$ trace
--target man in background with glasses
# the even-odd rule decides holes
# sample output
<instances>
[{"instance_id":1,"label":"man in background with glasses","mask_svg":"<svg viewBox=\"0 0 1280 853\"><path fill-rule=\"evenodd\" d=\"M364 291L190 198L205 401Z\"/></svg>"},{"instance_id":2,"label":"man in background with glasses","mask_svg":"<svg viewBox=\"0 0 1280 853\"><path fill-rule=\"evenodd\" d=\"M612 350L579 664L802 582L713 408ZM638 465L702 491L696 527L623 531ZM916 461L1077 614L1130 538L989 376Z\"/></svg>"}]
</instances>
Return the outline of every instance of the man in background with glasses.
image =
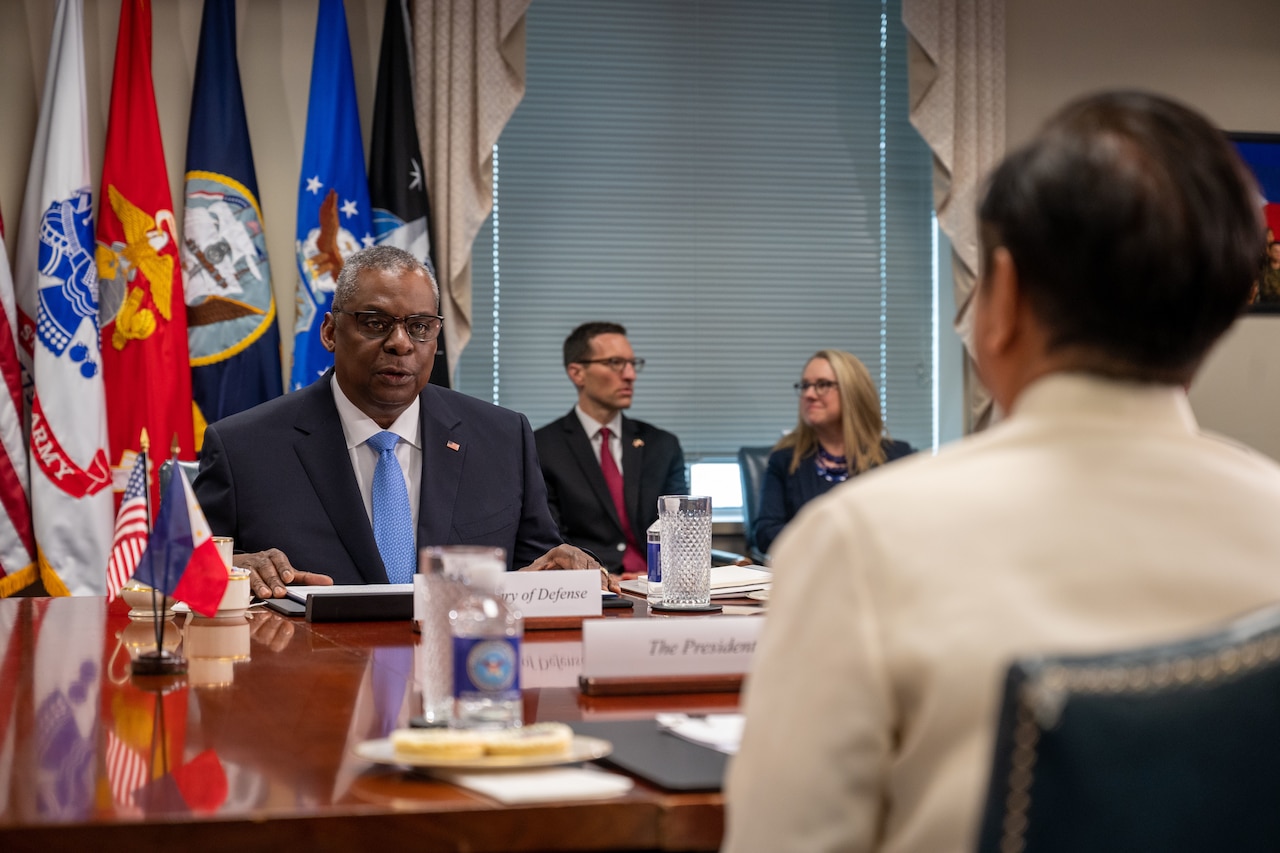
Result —
<instances>
[{"instance_id":1,"label":"man in background with glasses","mask_svg":"<svg viewBox=\"0 0 1280 853\"><path fill-rule=\"evenodd\" d=\"M321 325L321 342L334 356L334 368L311 385L208 426L194 489L214 533L235 537L235 566L250 569L252 591L262 598L285 596L285 584L359 584L412 581L419 546L455 544L503 546L510 567L598 569L592 557L562 542L548 509L530 426L524 416L428 383L441 327L438 284L414 256L388 245L353 253L338 276L332 307Z\"/></svg>"},{"instance_id":2,"label":"man in background with glasses","mask_svg":"<svg viewBox=\"0 0 1280 853\"><path fill-rule=\"evenodd\" d=\"M564 369L578 392L578 403L567 415L538 429L535 436L551 512L565 541L594 552L611 572L634 576L646 572L646 530L657 518L657 497L689 492L682 450L676 435L622 414L632 403L636 378L646 361L635 356L623 326L609 322L588 322L574 329L563 344Z\"/></svg>"}]
</instances>

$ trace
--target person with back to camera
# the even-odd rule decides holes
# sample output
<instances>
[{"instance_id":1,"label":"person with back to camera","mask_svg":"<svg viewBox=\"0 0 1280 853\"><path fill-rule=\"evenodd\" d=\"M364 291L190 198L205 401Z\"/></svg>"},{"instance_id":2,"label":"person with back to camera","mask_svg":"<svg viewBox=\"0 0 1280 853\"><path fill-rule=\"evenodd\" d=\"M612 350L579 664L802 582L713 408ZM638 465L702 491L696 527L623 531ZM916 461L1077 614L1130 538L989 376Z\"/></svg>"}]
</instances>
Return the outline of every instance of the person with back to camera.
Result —
<instances>
[{"instance_id":1,"label":"person with back to camera","mask_svg":"<svg viewBox=\"0 0 1280 853\"><path fill-rule=\"evenodd\" d=\"M814 354L805 365L801 381L795 384L800 399L797 426L779 441L769 458L755 530L757 548L766 554L782 529L794 518L802 506L850 477L915 452L909 444L891 439L884 431L877 391L865 366L854 356L841 350L825 349Z\"/></svg>"},{"instance_id":2,"label":"person with back to camera","mask_svg":"<svg viewBox=\"0 0 1280 853\"><path fill-rule=\"evenodd\" d=\"M973 352L980 377L1007 418L991 429L863 477L807 505L774 545L775 582L742 700L746 720L741 746L726 774L726 853L782 850L914 853L973 851L989 777L1004 674L1014 658L1042 654L1099 654L1193 636L1280 599L1279 466L1270 458L1200 430L1185 391L1212 346L1242 312L1256 278L1263 228L1257 185L1231 145L1202 115L1163 97L1139 93L1107 93L1075 100L994 171L978 210L981 268L974 300Z\"/></svg>"}]
</instances>

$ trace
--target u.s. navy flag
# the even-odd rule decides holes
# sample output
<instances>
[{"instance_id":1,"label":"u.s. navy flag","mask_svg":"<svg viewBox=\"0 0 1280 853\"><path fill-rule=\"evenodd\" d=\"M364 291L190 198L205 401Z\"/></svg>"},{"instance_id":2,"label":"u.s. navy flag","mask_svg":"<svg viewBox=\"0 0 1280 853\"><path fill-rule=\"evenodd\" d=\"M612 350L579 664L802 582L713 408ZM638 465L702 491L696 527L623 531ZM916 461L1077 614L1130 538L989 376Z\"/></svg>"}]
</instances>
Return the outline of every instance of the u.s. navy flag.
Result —
<instances>
[{"instance_id":1,"label":"u.s. navy flag","mask_svg":"<svg viewBox=\"0 0 1280 853\"><path fill-rule=\"evenodd\" d=\"M343 257L374 244L374 237L355 86L343 0L321 0L315 39L305 141L299 191L296 238L296 252L299 276L294 349L290 385L294 390L306 386L322 375L333 363L332 354L323 348L319 333L321 322L330 305Z\"/></svg>"},{"instance_id":2,"label":"u.s. navy flag","mask_svg":"<svg viewBox=\"0 0 1280 853\"><path fill-rule=\"evenodd\" d=\"M282 394L280 340L254 166L237 62L234 0L205 0L193 91L187 146L184 228L181 256L185 275L186 310L198 447L206 424Z\"/></svg>"},{"instance_id":3,"label":"u.s. navy flag","mask_svg":"<svg viewBox=\"0 0 1280 853\"><path fill-rule=\"evenodd\" d=\"M107 451L107 423L98 322L98 278L93 255L93 209L87 136L82 0L59 0L19 230L15 287L19 314L19 347L30 419L30 494L40 577L49 593L103 595L106 590L106 565L112 537L113 500ZM35 580L34 570L22 585Z\"/></svg>"},{"instance_id":4,"label":"u.s. navy flag","mask_svg":"<svg viewBox=\"0 0 1280 853\"><path fill-rule=\"evenodd\" d=\"M118 480L118 492L124 490L144 428L166 446L175 436L180 459L195 459L191 384L182 273L178 255L178 240L152 82L151 62L152 36L150 0L122 2L103 167L97 245L103 363L108 405L108 431L113 469ZM158 504L158 484L152 484L153 505Z\"/></svg>"},{"instance_id":5,"label":"u.s. navy flag","mask_svg":"<svg viewBox=\"0 0 1280 853\"><path fill-rule=\"evenodd\" d=\"M0 512L0 595L13 592L29 583L28 577L34 573L35 548L28 494L27 449L24 431L21 367L16 347L17 331L15 293L4 243L4 224L0 216L0 346Z\"/></svg>"},{"instance_id":6,"label":"u.s. navy flag","mask_svg":"<svg viewBox=\"0 0 1280 853\"><path fill-rule=\"evenodd\" d=\"M435 268L431 253L429 202L418 136L415 128L407 0L389 0L386 4L374 109L368 180L376 242L402 248L426 263L434 275ZM443 334L437 340L437 353L430 382L448 387L449 375Z\"/></svg>"}]
</instances>

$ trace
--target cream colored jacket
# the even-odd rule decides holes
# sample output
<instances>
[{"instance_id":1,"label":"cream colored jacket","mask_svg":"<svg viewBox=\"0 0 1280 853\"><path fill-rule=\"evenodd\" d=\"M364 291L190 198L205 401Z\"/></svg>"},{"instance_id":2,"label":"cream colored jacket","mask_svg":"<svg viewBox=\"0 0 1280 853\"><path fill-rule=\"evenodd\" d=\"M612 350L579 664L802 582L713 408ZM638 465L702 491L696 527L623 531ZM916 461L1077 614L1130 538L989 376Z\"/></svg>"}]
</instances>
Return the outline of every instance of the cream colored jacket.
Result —
<instances>
[{"instance_id":1,"label":"cream colored jacket","mask_svg":"<svg viewBox=\"0 0 1280 853\"><path fill-rule=\"evenodd\" d=\"M925 453L857 478L807 506L783 534L773 552L776 577L763 637L744 694L747 722L742 748L727 773L727 851L878 851L936 853L973 850L986 786L1003 675L1010 659L1027 653L1105 651L1193 634L1242 613L1280 600L1280 467L1253 451L1200 432L1182 390L1057 374L1026 388L1006 423L928 457Z\"/></svg>"}]
</instances>

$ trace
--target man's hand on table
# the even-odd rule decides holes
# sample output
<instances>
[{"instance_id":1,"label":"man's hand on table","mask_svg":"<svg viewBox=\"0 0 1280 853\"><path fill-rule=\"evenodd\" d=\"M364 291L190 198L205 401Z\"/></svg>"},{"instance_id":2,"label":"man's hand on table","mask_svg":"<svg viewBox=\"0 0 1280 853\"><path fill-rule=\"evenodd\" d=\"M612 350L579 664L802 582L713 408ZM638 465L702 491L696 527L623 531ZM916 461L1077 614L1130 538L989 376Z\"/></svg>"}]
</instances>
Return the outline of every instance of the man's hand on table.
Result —
<instances>
[{"instance_id":1,"label":"man's hand on table","mask_svg":"<svg viewBox=\"0 0 1280 853\"><path fill-rule=\"evenodd\" d=\"M601 566L599 562L586 552L572 545L562 544L552 549L529 565L520 569L520 571L562 570L595 570L601 572L601 588L616 593L621 592L617 579Z\"/></svg>"},{"instance_id":2,"label":"man's hand on table","mask_svg":"<svg viewBox=\"0 0 1280 853\"><path fill-rule=\"evenodd\" d=\"M327 575L299 570L293 567L284 553L277 548L260 552L234 555L233 566L250 570L250 589L259 598L283 598L287 593L286 584L320 585L329 586L334 581ZM556 547L520 571L561 570L592 570L601 572L601 587L616 593L620 592L617 579L611 575L589 554L571 545L563 544Z\"/></svg>"},{"instance_id":3,"label":"man's hand on table","mask_svg":"<svg viewBox=\"0 0 1280 853\"><path fill-rule=\"evenodd\" d=\"M260 552L234 555L232 564L237 568L250 570L250 588L253 594L260 598L283 598L287 593L286 584L320 585L327 586L334 584L332 578L326 575L298 570L293 567L283 552L275 548Z\"/></svg>"}]
</instances>

